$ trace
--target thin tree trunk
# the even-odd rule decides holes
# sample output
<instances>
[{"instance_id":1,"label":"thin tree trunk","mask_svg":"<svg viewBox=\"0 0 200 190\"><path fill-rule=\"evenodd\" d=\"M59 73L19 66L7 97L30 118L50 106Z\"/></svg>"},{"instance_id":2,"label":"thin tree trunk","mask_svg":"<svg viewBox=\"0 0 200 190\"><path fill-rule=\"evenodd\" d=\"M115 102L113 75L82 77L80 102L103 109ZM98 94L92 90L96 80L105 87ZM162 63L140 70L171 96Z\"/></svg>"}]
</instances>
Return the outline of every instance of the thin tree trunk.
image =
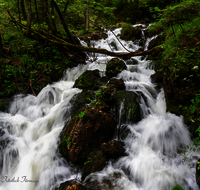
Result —
<instances>
[{"instance_id":1,"label":"thin tree trunk","mask_svg":"<svg viewBox=\"0 0 200 190\"><path fill-rule=\"evenodd\" d=\"M0 33L0 49L1 57L3 57L3 48L1 35Z\"/></svg>"},{"instance_id":2,"label":"thin tree trunk","mask_svg":"<svg viewBox=\"0 0 200 190\"><path fill-rule=\"evenodd\" d=\"M19 0L17 0L17 6L18 10L19 20L21 22L20 9L19 4Z\"/></svg>"},{"instance_id":3,"label":"thin tree trunk","mask_svg":"<svg viewBox=\"0 0 200 190\"><path fill-rule=\"evenodd\" d=\"M23 20L26 21L27 20L27 16L25 10L24 0L21 0L20 2L22 14L23 16Z\"/></svg>"},{"instance_id":4,"label":"thin tree trunk","mask_svg":"<svg viewBox=\"0 0 200 190\"><path fill-rule=\"evenodd\" d=\"M28 14L27 15L27 25L26 32L26 36L29 37L31 32L31 12L32 14L31 7L31 0L28 0L26 1Z\"/></svg>"},{"instance_id":5,"label":"thin tree trunk","mask_svg":"<svg viewBox=\"0 0 200 190\"><path fill-rule=\"evenodd\" d=\"M55 21L54 7L52 3L53 2L50 2L51 8L51 14L52 24L54 28L56 35L57 33L57 29Z\"/></svg>"},{"instance_id":6,"label":"thin tree trunk","mask_svg":"<svg viewBox=\"0 0 200 190\"><path fill-rule=\"evenodd\" d=\"M68 7L69 3L70 0L68 0L62 13L65 13Z\"/></svg>"},{"instance_id":7,"label":"thin tree trunk","mask_svg":"<svg viewBox=\"0 0 200 190\"><path fill-rule=\"evenodd\" d=\"M56 12L57 12L59 17L64 29L67 34L69 39L72 44L76 44L76 43L71 34L65 21L59 8L57 4L54 0L51 0L52 4L55 8Z\"/></svg>"},{"instance_id":8,"label":"thin tree trunk","mask_svg":"<svg viewBox=\"0 0 200 190\"><path fill-rule=\"evenodd\" d=\"M49 21L52 33L55 35L57 34L57 32L55 28L54 27L51 15L50 15L48 7L48 1L47 0L43 0L45 12L48 22Z\"/></svg>"},{"instance_id":9,"label":"thin tree trunk","mask_svg":"<svg viewBox=\"0 0 200 190\"><path fill-rule=\"evenodd\" d=\"M136 0L134 0L134 25L136 22L136 8L137 10L136 4Z\"/></svg>"},{"instance_id":10,"label":"thin tree trunk","mask_svg":"<svg viewBox=\"0 0 200 190\"><path fill-rule=\"evenodd\" d=\"M87 7L85 11L85 30L88 30L89 28L89 13L88 8L88 4L87 2Z\"/></svg>"},{"instance_id":11,"label":"thin tree trunk","mask_svg":"<svg viewBox=\"0 0 200 190\"><path fill-rule=\"evenodd\" d=\"M34 0L35 9L36 13L37 21L38 25L40 25L39 17L38 13L37 4L36 0Z\"/></svg>"}]
</instances>

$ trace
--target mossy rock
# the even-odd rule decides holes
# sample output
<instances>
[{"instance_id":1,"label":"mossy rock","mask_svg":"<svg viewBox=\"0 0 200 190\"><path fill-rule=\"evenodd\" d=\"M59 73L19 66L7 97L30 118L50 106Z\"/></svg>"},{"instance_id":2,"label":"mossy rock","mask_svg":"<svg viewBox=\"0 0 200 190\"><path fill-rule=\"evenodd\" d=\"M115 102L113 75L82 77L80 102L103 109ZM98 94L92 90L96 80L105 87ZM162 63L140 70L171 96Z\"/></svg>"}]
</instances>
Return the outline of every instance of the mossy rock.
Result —
<instances>
[{"instance_id":1,"label":"mossy rock","mask_svg":"<svg viewBox=\"0 0 200 190\"><path fill-rule=\"evenodd\" d=\"M149 26L147 30L144 30L145 36L149 37L149 38L153 36L158 35L164 30L164 28L160 26L158 27L151 27L150 25L150 28Z\"/></svg>"},{"instance_id":2,"label":"mossy rock","mask_svg":"<svg viewBox=\"0 0 200 190\"><path fill-rule=\"evenodd\" d=\"M72 115L76 112L82 109L85 109L86 107L86 105L91 103L92 102L90 101L95 99L95 92L91 90L87 90L89 91L82 91L82 92L75 95L70 101L71 105L70 112Z\"/></svg>"},{"instance_id":3,"label":"mossy rock","mask_svg":"<svg viewBox=\"0 0 200 190\"><path fill-rule=\"evenodd\" d=\"M135 41L136 39L140 39L141 37L141 27L133 27L133 26L128 24L124 24L122 27L120 37L121 39L131 41Z\"/></svg>"},{"instance_id":4,"label":"mossy rock","mask_svg":"<svg viewBox=\"0 0 200 190\"><path fill-rule=\"evenodd\" d=\"M127 67L125 63L121 60L117 58L114 58L109 61L108 62L106 65L106 75L109 77L115 77L123 70L127 69Z\"/></svg>"},{"instance_id":5,"label":"mossy rock","mask_svg":"<svg viewBox=\"0 0 200 190\"><path fill-rule=\"evenodd\" d=\"M116 121L113 116L109 113L104 112L96 109L91 106L85 110L81 110L74 115L69 123L63 129L60 136L61 142L59 145L59 150L63 157L70 161L74 164L83 164L90 153L100 146L100 144L107 141L114 134L114 130L116 126Z\"/></svg>"},{"instance_id":6,"label":"mossy rock","mask_svg":"<svg viewBox=\"0 0 200 190\"><path fill-rule=\"evenodd\" d=\"M121 111L121 124L129 122L127 123L133 123L137 122L141 120L140 107L138 102L138 98L137 94L131 91L123 91L119 90L121 91L117 91L114 96L116 101L116 106L115 104L116 110L116 115L118 119L119 117L119 113L121 108L121 104L123 103L123 107Z\"/></svg>"},{"instance_id":7,"label":"mossy rock","mask_svg":"<svg viewBox=\"0 0 200 190\"><path fill-rule=\"evenodd\" d=\"M74 86L72 87L74 88L78 88L86 90L97 90L100 86L100 79L99 70L94 70L92 71L88 70L86 71L80 76L78 78L75 82Z\"/></svg>"},{"instance_id":8,"label":"mossy rock","mask_svg":"<svg viewBox=\"0 0 200 190\"><path fill-rule=\"evenodd\" d=\"M93 173L97 171L101 171L106 165L106 162L107 158L103 154L101 150L96 151L92 152L91 152L86 160L86 163L85 161L83 169L82 178L80 179L84 180L90 173Z\"/></svg>"}]
</instances>

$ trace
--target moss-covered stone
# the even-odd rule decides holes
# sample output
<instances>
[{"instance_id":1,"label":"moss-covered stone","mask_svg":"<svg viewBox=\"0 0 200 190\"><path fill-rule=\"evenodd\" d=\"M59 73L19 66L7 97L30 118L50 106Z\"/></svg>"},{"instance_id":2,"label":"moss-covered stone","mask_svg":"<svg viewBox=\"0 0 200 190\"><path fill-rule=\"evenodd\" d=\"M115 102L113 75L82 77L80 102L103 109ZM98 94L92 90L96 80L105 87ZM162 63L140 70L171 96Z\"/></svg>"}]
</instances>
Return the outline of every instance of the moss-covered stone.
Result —
<instances>
[{"instance_id":1,"label":"moss-covered stone","mask_svg":"<svg viewBox=\"0 0 200 190\"><path fill-rule=\"evenodd\" d=\"M83 180L91 173L93 173L97 171L101 171L106 165L106 159L105 155L103 155L102 151L98 150L98 151L91 152L87 159L86 158L86 162L84 164L82 176L82 180Z\"/></svg>"},{"instance_id":2,"label":"moss-covered stone","mask_svg":"<svg viewBox=\"0 0 200 190\"><path fill-rule=\"evenodd\" d=\"M69 124L66 125L60 135L61 139L61 143L59 144L59 148L60 152L66 159L71 161L75 164L83 164L90 153L96 148L100 147L100 144L107 141L113 134L116 126L116 122L112 115L108 113L95 109L91 106L85 110L81 110L75 114Z\"/></svg>"},{"instance_id":3,"label":"moss-covered stone","mask_svg":"<svg viewBox=\"0 0 200 190\"><path fill-rule=\"evenodd\" d=\"M141 27L133 27L133 26L129 24L125 24L122 26L121 35L120 33L120 38L124 40L134 41L134 40L142 38L141 37Z\"/></svg>"},{"instance_id":4,"label":"moss-covered stone","mask_svg":"<svg viewBox=\"0 0 200 190\"><path fill-rule=\"evenodd\" d=\"M76 112L82 109L85 109L87 104L90 104L92 99L93 101L95 98L95 92L91 90L87 90L89 91L83 91L80 93L75 95L70 101L71 105L72 105L70 109L70 111L72 115Z\"/></svg>"},{"instance_id":5,"label":"moss-covered stone","mask_svg":"<svg viewBox=\"0 0 200 190\"><path fill-rule=\"evenodd\" d=\"M75 82L74 86L72 87L77 88L78 88L86 90L95 90L95 89L97 90L100 86L100 81L99 77L100 79L99 71L97 70L90 71L88 70L86 71L80 76L79 77Z\"/></svg>"},{"instance_id":6,"label":"moss-covered stone","mask_svg":"<svg viewBox=\"0 0 200 190\"><path fill-rule=\"evenodd\" d=\"M115 77L123 70L127 69L127 67L125 63L121 60L117 58L114 58L109 61L108 62L106 65L106 75L109 77Z\"/></svg>"},{"instance_id":7,"label":"moss-covered stone","mask_svg":"<svg viewBox=\"0 0 200 190\"><path fill-rule=\"evenodd\" d=\"M117 91L114 96L116 101L116 115L119 119L119 112L121 108L121 104L123 103L123 106L121 112L121 123L133 122L137 122L141 120L140 107L138 102L137 101L137 94L131 91L125 91L119 90L121 91Z\"/></svg>"}]
</instances>

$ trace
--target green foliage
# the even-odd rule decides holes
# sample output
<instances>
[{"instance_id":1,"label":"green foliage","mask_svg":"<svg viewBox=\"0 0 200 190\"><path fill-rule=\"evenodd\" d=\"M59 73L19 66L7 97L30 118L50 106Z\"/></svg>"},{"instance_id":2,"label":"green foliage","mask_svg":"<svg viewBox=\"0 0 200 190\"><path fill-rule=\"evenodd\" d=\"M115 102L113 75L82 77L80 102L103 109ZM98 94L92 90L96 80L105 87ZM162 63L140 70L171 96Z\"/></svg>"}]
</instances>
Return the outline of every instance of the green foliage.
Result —
<instances>
[{"instance_id":1,"label":"green foliage","mask_svg":"<svg viewBox=\"0 0 200 190\"><path fill-rule=\"evenodd\" d=\"M72 143L72 138L70 137L66 138L65 139L65 140L67 144L68 147L71 147Z\"/></svg>"},{"instance_id":2,"label":"green foliage","mask_svg":"<svg viewBox=\"0 0 200 190\"><path fill-rule=\"evenodd\" d=\"M177 184L170 190L185 190L178 184Z\"/></svg>"},{"instance_id":3,"label":"green foliage","mask_svg":"<svg viewBox=\"0 0 200 190\"><path fill-rule=\"evenodd\" d=\"M88 161L87 161L83 164L86 165L88 163L92 162L94 159L90 157L89 156Z\"/></svg>"},{"instance_id":4,"label":"green foliage","mask_svg":"<svg viewBox=\"0 0 200 190\"><path fill-rule=\"evenodd\" d=\"M85 114L86 110L82 111L82 112L78 114L79 118L82 118Z\"/></svg>"}]
</instances>

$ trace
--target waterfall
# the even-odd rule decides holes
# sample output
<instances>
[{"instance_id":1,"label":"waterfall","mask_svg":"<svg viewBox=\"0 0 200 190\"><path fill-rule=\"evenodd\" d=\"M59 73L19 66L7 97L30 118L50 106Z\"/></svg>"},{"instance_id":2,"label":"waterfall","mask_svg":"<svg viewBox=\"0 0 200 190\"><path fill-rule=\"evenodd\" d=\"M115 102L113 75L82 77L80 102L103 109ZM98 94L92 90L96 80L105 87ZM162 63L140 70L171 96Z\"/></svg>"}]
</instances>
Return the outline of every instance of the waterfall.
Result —
<instances>
[{"instance_id":1,"label":"waterfall","mask_svg":"<svg viewBox=\"0 0 200 190\"><path fill-rule=\"evenodd\" d=\"M88 61L86 65L79 65L75 68L68 69L61 80L51 85L47 85L36 97L32 95L16 95L9 108L9 113L0 112L0 190L51 190L62 182L76 178L76 172L60 155L57 150L59 139L59 135L66 122L70 120L70 101L74 95L80 93L82 90L73 87L75 81L84 71L98 69L101 75L104 76L106 67L105 63L113 57L97 54L98 59L92 63ZM115 186L115 190L170 190L174 185L178 183L186 190L200 190L195 181L195 163L199 156L195 153L189 161L182 161L183 155L178 153L178 149L187 145L191 142L189 132L183 122L183 118L175 115L166 111L166 104L163 89L157 91L151 80L150 76L155 73L150 62L140 56L138 57L130 58L136 60L137 64L127 64L127 70L122 71L116 78L124 79L126 90L144 94L139 99L143 119L136 124L128 124L129 134L125 140L127 156L121 158L115 162L111 162L100 172L90 174L86 179L90 177L97 181L101 182L105 179L110 179ZM92 42L94 47L99 48L110 49L114 43L116 52L124 52L126 51L118 42L112 33L108 31L108 38ZM136 51L140 47L131 41L127 42L121 39L122 44L131 51ZM112 178L115 172L121 173L121 178ZM121 29L117 28L113 32L118 35ZM151 39L147 39L145 46L146 47ZM83 41L82 44L86 45Z\"/></svg>"}]
</instances>

